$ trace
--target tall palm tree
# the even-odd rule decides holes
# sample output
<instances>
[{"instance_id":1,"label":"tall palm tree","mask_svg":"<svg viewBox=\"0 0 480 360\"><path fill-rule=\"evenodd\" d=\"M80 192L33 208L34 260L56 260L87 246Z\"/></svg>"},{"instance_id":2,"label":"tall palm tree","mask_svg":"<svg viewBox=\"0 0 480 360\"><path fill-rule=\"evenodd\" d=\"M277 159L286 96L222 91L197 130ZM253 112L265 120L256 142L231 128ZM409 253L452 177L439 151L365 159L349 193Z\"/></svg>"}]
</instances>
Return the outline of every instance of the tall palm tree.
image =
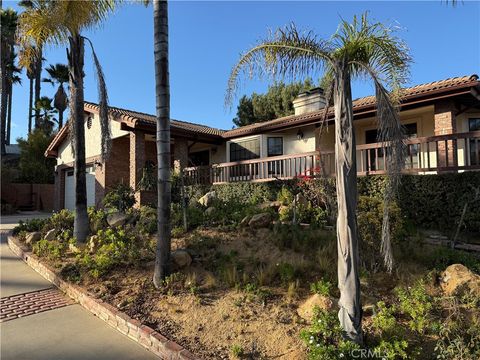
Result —
<instances>
[{"instance_id":1,"label":"tall palm tree","mask_svg":"<svg viewBox=\"0 0 480 360\"><path fill-rule=\"evenodd\" d=\"M68 104L68 100L67 95L64 89L63 84L69 82L68 71L68 66L66 65L58 63L54 65L50 65L46 70L50 77L42 80L45 82L49 82L53 85L58 84L58 88L54 96L54 106L57 110L59 115L58 122L58 128L61 129L63 125L63 114L66 109Z\"/></svg>"},{"instance_id":2,"label":"tall palm tree","mask_svg":"<svg viewBox=\"0 0 480 360\"><path fill-rule=\"evenodd\" d=\"M33 78L34 96L34 101L31 103L36 104L40 100L41 92L41 78L43 63L43 48L41 44L37 44L37 47L33 61L30 71ZM27 10L39 9L46 6L47 0L23 0L18 2L18 5L22 7ZM40 112L33 107L35 120L35 127L39 127L40 116Z\"/></svg>"},{"instance_id":3,"label":"tall palm tree","mask_svg":"<svg viewBox=\"0 0 480 360\"><path fill-rule=\"evenodd\" d=\"M15 66L15 61L13 60L11 64L8 66L7 71L8 75L7 82L7 91L8 95L7 108L6 134L6 145L10 145L11 126L12 110L13 86L13 85L17 84L21 84L21 77L17 74L21 74L21 70ZM16 54L14 54L13 59L16 59Z\"/></svg>"},{"instance_id":4,"label":"tall palm tree","mask_svg":"<svg viewBox=\"0 0 480 360\"><path fill-rule=\"evenodd\" d=\"M154 284L157 288L161 286L163 280L168 273L169 267L171 245L170 222L171 189L170 176L170 101L168 47L169 42L168 33L168 5L167 1L163 1L153 0L154 20L154 45L155 67L156 99L156 106L157 128L156 137L158 172L158 185L157 189L158 203L158 228L155 266L153 280Z\"/></svg>"},{"instance_id":5,"label":"tall palm tree","mask_svg":"<svg viewBox=\"0 0 480 360\"><path fill-rule=\"evenodd\" d=\"M54 126L54 123L59 121L53 117L57 112L52 105L52 99L46 96L42 96L35 104L35 111L38 111L40 115L39 119L38 128L43 130L46 134L51 134Z\"/></svg>"},{"instance_id":6,"label":"tall palm tree","mask_svg":"<svg viewBox=\"0 0 480 360\"><path fill-rule=\"evenodd\" d=\"M6 142L7 110L8 110L9 82L8 78L12 76L13 69L14 55L15 34L17 26L18 16L14 10L10 9L2 10L0 15L1 17L0 25L1 27L0 32L1 36L0 43L1 50L0 51L1 92L0 99L0 142L1 154L5 154L6 150L5 146Z\"/></svg>"},{"instance_id":7,"label":"tall palm tree","mask_svg":"<svg viewBox=\"0 0 480 360\"><path fill-rule=\"evenodd\" d=\"M108 117L108 99L103 72L91 42L82 35L82 31L99 25L113 11L116 1L112 0L81 1L69 0L67 1L52 1L42 2L43 6L27 9L20 17L19 39L27 45L33 43L42 46L49 44L68 44L67 54L68 60L70 99L69 104L70 108L69 131L75 159L74 167L75 181L75 193L76 197L75 206L74 236L78 242L85 242L89 231L87 208L85 142L84 117L84 44L86 40L90 43L97 74L99 94L99 112L101 128L101 149L102 161L107 155L110 144L110 131ZM28 51L24 59L27 65L32 62L33 56L29 56ZM25 46L26 50L32 47Z\"/></svg>"},{"instance_id":8,"label":"tall palm tree","mask_svg":"<svg viewBox=\"0 0 480 360\"><path fill-rule=\"evenodd\" d=\"M338 316L346 338L358 343L363 341L361 325L362 311L360 300L358 238L356 222L357 189L356 149L353 120L351 81L356 78L364 79L371 78L376 88L377 114L379 130L378 141L389 144L385 154L388 160L388 185L384 201L389 202L395 193L404 161L405 151L403 128L400 124L397 109L401 86L406 81L410 59L407 49L403 42L392 34L392 29L378 23L369 23L366 14L359 20L355 16L352 23L342 21L336 33L328 40L320 40L310 32L302 33L298 32L294 25L279 30L245 53L234 67L229 80L226 100L230 103L238 84L238 79L242 71L248 74L265 73L286 77L306 76L323 70L328 85L326 91L328 97L333 96L335 120L335 140L336 186L338 210L337 220L338 276L338 286L340 290L339 311ZM391 269L393 260L390 249L388 203L384 211L384 219L382 235L382 250L387 267Z\"/></svg>"}]
</instances>

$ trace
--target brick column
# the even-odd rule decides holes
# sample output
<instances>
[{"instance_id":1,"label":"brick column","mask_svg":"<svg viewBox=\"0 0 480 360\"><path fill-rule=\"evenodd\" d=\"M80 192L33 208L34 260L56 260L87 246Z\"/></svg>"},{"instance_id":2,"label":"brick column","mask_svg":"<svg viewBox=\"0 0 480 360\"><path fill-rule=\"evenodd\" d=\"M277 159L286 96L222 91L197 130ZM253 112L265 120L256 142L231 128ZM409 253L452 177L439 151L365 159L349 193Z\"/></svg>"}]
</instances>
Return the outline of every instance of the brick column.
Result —
<instances>
[{"instance_id":1,"label":"brick column","mask_svg":"<svg viewBox=\"0 0 480 360\"><path fill-rule=\"evenodd\" d=\"M456 133L456 122L453 102L445 101L435 104L434 121L434 135L446 135ZM456 148L453 141L447 141L447 145L442 141L438 143L438 162L437 166L444 167L442 166L447 166L447 159L449 167L454 165L454 155Z\"/></svg>"},{"instance_id":2,"label":"brick column","mask_svg":"<svg viewBox=\"0 0 480 360\"><path fill-rule=\"evenodd\" d=\"M105 195L106 183L106 163L98 163L100 164L95 164L95 204L96 208L101 208L102 206L103 199Z\"/></svg>"},{"instance_id":3,"label":"brick column","mask_svg":"<svg viewBox=\"0 0 480 360\"><path fill-rule=\"evenodd\" d=\"M55 171L54 184L54 210L56 211L60 211L63 207L64 202L65 186L65 172L61 168L57 168Z\"/></svg>"},{"instance_id":4,"label":"brick column","mask_svg":"<svg viewBox=\"0 0 480 360\"><path fill-rule=\"evenodd\" d=\"M188 143L187 139L183 138L175 138L174 141L174 155L173 153L174 161L174 171L175 173L179 173L181 169L182 169L188 166Z\"/></svg>"},{"instance_id":5,"label":"brick column","mask_svg":"<svg viewBox=\"0 0 480 360\"><path fill-rule=\"evenodd\" d=\"M142 177L143 170L145 163L145 134L143 131L135 130L130 132L130 186L135 190L137 189L137 185ZM136 191L137 206L141 205L140 204L140 193Z\"/></svg>"}]
</instances>

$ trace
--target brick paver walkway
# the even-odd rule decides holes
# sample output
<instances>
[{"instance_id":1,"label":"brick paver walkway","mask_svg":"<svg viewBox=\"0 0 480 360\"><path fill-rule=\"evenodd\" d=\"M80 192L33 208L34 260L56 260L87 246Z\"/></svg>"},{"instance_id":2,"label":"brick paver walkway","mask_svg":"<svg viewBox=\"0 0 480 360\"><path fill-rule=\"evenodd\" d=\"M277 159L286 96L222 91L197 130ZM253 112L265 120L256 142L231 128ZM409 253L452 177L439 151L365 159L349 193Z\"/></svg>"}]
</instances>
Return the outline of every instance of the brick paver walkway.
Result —
<instances>
[{"instance_id":1,"label":"brick paver walkway","mask_svg":"<svg viewBox=\"0 0 480 360\"><path fill-rule=\"evenodd\" d=\"M57 289L51 288L52 289L47 289L20 294L6 297L0 298L0 322L4 322L27 316L63 307L74 303L73 301L67 298Z\"/></svg>"}]
</instances>

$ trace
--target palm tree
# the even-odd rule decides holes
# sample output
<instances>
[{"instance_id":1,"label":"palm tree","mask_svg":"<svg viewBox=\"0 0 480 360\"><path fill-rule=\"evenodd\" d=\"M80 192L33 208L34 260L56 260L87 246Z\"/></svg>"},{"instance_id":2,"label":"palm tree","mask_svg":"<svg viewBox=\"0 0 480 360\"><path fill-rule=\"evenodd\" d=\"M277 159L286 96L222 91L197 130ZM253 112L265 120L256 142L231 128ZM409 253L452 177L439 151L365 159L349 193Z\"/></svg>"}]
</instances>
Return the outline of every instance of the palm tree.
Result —
<instances>
[{"instance_id":1,"label":"palm tree","mask_svg":"<svg viewBox=\"0 0 480 360\"><path fill-rule=\"evenodd\" d=\"M46 70L50 77L51 78L43 79L44 82L49 82L53 85L58 83L58 88L54 96L54 106L57 110L59 115L58 122L58 128L61 129L63 125L63 114L67 107L68 103L67 95L64 89L63 84L69 82L68 73L68 66L58 63L54 65L50 65Z\"/></svg>"},{"instance_id":2,"label":"palm tree","mask_svg":"<svg viewBox=\"0 0 480 360\"><path fill-rule=\"evenodd\" d=\"M43 130L47 134L51 134L53 129L54 123L59 121L53 117L57 112L53 106L52 108L52 99L46 96L42 96L35 104L35 111L39 112L39 117L38 128Z\"/></svg>"},{"instance_id":3,"label":"palm tree","mask_svg":"<svg viewBox=\"0 0 480 360\"><path fill-rule=\"evenodd\" d=\"M37 44L41 47L47 44L68 44L67 54L68 60L70 99L70 138L74 153L75 193L76 197L75 208L74 236L78 242L85 243L89 231L89 227L87 211L85 141L84 118L84 46L85 40L90 43L97 74L99 93L99 112L101 128L101 151L102 161L107 156L110 144L110 131L108 117L108 100L103 72L90 40L81 35L84 30L97 26L113 11L116 2L112 0L81 1L69 0L67 1L54 1L42 2L43 6L35 7L26 10L20 17L19 37L27 49L33 49L28 44ZM33 57L27 54L24 59L28 69L28 64L32 62Z\"/></svg>"},{"instance_id":4,"label":"palm tree","mask_svg":"<svg viewBox=\"0 0 480 360\"><path fill-rule=\"evenodd\" d=\"M1 27L0 31L1 35L1 47L0 54L1 52L0 67L1 75L0 118L0 139L1 155L5 154L7 115L9 91L9 77L11 77L13 72L15 35L18 17L17 13L11 9L2 10L1 11Z\"/></svg>"},{"instance_id":5,"label":"palm tree","mask_svg":"<svg viewBox=\"0 0 480 360\"><path fill-rule=\"evenodd\" d=\"M7 108L6 134L6 145L10 145L11 124L12 112L13 85L17 84L21 84L21 79L19 75L22 71L14 65L15 61L13 60L11 64L7 68L7 72L8 76L7 81L7 91L8 95ZM16 54L14 54L13 59L16 59Z\"/></svg>"},{"instance_id":6,"label":"palm tree","mask_svg":"<svg viewBox=\"0 0 480 360\"><path fill-rule=\"evenodd\" d=\"M170 222L171 186L170 179L170 100L169 77L168 46L168 6L167 1L163 1L153 0L154 20L154 45L155 67L157 129L156 138L158 170L158 185L157 189L158 201L158 228L155 266L153 280L155 287L160 287L169 270L169 266L171 245Z\"/></svg>"},{"instance_id":7,"label":"palm tree","mask_svg":"<svg viewBox=\"0 0 480 360\"><path fill-rule=\"evenodd\" d=\"M403 129L399 121L397 107L401 85L406 81L410 59L407 49L403 42L392 34L392 29L378 23L369 23L366 14L359 20L355 16L352 23L342 21L336 33L328 40L320 40L310 32L306 33L299 33L294 25L279 30L242 55L238 63L234 66L229 80L226 100L230 103L238 84L239 75L242 71L249 74L264 73L286 77L312 76L312 73L324 70L327 86L326 93L328 98L333 97L335 120L335 139L336 187L338 210L337 218L338 278L338 286L340 290L339 311L338 316L346 338L358 343L363 343L361 324L362 312L360 298L358 237L356 224L357 188L356 149L353 120L351 81L356 78L364 79L371 78L376 88L377 113L379 130L378 142L390 142L385 154L388 160L388 185L384 200L389 203L395 193L404 161L405 150ZM391 270L393 258L390 250L388 204L384 211L384 219L382 235L382 250L387 267Z\"/></svg>"}]
</instances>

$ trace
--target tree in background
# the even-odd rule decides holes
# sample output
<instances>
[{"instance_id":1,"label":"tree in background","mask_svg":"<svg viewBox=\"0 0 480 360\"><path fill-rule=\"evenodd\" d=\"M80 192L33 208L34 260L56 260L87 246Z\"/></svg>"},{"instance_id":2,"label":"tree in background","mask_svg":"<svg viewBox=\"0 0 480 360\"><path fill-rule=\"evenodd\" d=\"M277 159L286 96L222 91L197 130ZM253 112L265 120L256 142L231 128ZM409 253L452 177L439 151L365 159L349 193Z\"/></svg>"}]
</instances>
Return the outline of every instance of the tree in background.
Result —
<instances>
[{"instance_id":1,"label":"tree in background","mask_svg":"<svg viewBox=\"0 0 480 360\"><path fill-rule=\"evenodd\" d=\"M277 82L270 86L265 94L261 94L253 93L250 97L245 95L241 97L237 109L237 114L233 121L234 124L239 127L254 123L267 121L294 114L293 101L300 93L310 89L314 86L309 78L302 82L296 82L289 84L282 82Z\"/></svg>"},{"instance_id":2,"label":"tree in background","mask_svg":"<svg viewBox=\"0 0 480 360\"><path fill-rule=\"evenodd\" d=\"M17 140L20 148L19 171L18 177L16 181L24 183L54 183L54 168L56 163L55 159L45 157L44 154L52 139L52 134L45 131L39 128L34 130L28 134L27 139L19 138Z\"/></svg>"},{"instance_id":3,"label":"tree in background","mask_svg":"<svg viewBox=\"0 0 480 360\"><path fill-rule=\"evenodd\" d=\"M21 69L15 66L15 62L16 54L14 54L12 63L7 65L7 92L8 96L7 105L7 109L6 132L6 144L10 145L12 117L12 109L13 89L13 85L21 84L21 77L18 75L21 73Z\"/></svg>"},{"instance_id":4,"label":"tree in background","mask_svg":"<svg viewBox=\"0 0 480 360\"><path fill-rule=\"evenodd\" d=\"M45 82L49 82L53 85L58 84L58 88L54 96L54 106L58 113L58 127L60 130L63 126L63 114L67 107L68 103L68 98L63 86L64 83L68 83L69 80L68 75L68 67L67 65L56 63L58 64L52 65L45 69L49 75L49 78L42 79Z\"/></svg>"},{"instance_id":5,"label":"tree in background","mask_svg":"<svg viewBox=\"0 0 480 360\"><path fill-rule=\"evenodd\" d=\"M393 264L390 239L389 204L396 193L405 156L405 138L398 114L401 85L405 83L410 61L407 48L401 40L391 34L393 30L380 23L369 23L366 14L359 20L355 16L351 24L343 20L336 33L328 40L318 39L312 32L302 33L298 32L294 25L279 30L244 54L233 68L228 84L227 102L231 102L232 97L238 84L238 79L242 70L248 74L263 73L286 77L309 76L324 69L326 95L328 104L333 96L335 119L335 150L336 186L338 210L337 220L338 284L340 294L338 318L346 338L357 343L363 343L362 326L362 310L360 298L358 235L356 222L357 192L356 147L353 119L351 84L352 78L372 79L376 90L376 95L378 126L378 142L389 143L385 151L388 178L386 191L382 231L382 251L386 267L391 271Z\"/></svg>"},{"instance_id":6,"label":"tree in background","mask_svg":"<svg viewBox=\"0 0 480 360\"><path fill-rule=\"evenodd\" d=\"M90 43L97 75L99 95L99 111L101 130L101 156L103 162L109 152L110 142L110 125L108 119L108 102L107 91L103 72L90 40L82 35L82 31L99 26L114 9L116 1L112 0L82 1L67 0L63 1L39 1L39 6L33 6L21 14L20 21L20 38L27 52L24 58L26 67L34 61L34 54L39 52L29 45L35 44L40 48L47 44L68 44L67 57L68 57L70 105L69 133L74 152L75 194L75 207L74 238L81 243L85 243L89 230L89 222L87 212L86 172L84 116L84 46L85 40Z\"/></svg>"},{"instance_id":7,"label":"tree in background","mask_svg":"<svg viewBox=\"0 0 480 360\"><path fill-rule=\"evenodd\" d=\"M47 134L51 134L53 132L54 124L58 121L54 116L57 112L53 106L52 108L52 99L43 95L36 103L35 107L35 111L38 111L39 115L38 126L39 129L43 129Z\"/></svg>"},{"instance_id":8,"label":"tree in background","mask_svg":"<svg viewBox=\"0 0 480 360\"><path fill-rule=\"evenodd\" d=\"M6 153L5 144L6 146L7 122L8 100L11 88L12 87L8 84L13 82L14 61L15 57L14 49L15 41L15 35L17 27L18 15L14 10L10 9L3 10L2 8L0 21L1 25L0 33L1 33L0 69L1 73L0 118L0 146L2 155Z\"/></svg>"}]
</instances>

